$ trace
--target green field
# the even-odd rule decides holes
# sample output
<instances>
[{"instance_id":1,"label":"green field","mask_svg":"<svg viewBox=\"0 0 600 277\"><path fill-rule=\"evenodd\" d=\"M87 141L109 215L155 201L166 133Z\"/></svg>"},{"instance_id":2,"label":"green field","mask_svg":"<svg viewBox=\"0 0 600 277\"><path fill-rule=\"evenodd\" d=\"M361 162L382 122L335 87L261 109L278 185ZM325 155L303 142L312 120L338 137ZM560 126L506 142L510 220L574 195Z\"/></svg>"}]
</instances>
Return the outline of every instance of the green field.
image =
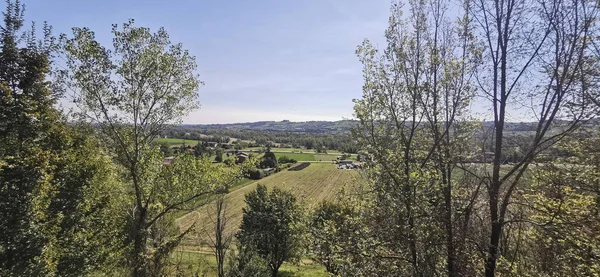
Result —
<instances>
[{"instance_id":1,"label":"green field","mask_svg":"<svg viewBox=\"0 0 600 277\"><path fill-rule=\"evenodd\" d=\"M316 154L316 150L314 149L291 148L289 148L273 147L271 150L273 152L288 152L301 153L299 152L305 153L309 153ZM341 155L341 152L337 150L328 150L326 151L330 154ZM257 151L265 147L250 147L245 149L246 150L250 150Z\"/></svg>"},{"instance_id":2,"label":"green field","mask_svg":"<svg viewBox=\"0 0 600 277\"><path fill-rule=\"evenodd\" d=\"M195 140L188 140L172 138L157 138L153 140L158 143L167 143L171 146L179 145L183 145L185 141L185 145L195 146L199 142Z\"/></svg>"},{"instance_id":3,"label":"green field","mask_svg":"<svg viewBox=\"0 0 600 277\"><path fill-rule=\"evenodd\" d=\"M299 148L286 148L276 147L272 147L271 150L272 152L276 152L280 151L285 152L298 152L309 153L313 153L316 151L312 150ZM248 147L250 148L245 148L248 150L259 150L265 147Z\"/></svg>"},{"instance_id":4,"label":"green field","mask_svg":"<svg viewBox=\"0 0 600 277\"><path fill-rule=\"evenodd\" d=\"M242 216L242 208L245 207L245 194L255 190L257 183L266 185L269 188L278 187L284 189L290 190L302 201L309 207L324 200L335 200L341 188L345 185L353 183L358 176L358 171L350 170L337 170L336 165L325 163L314 163L300 171L284 171L267 177L232 191L228 195L229 202L227 206L226 215L229 219L229 224L227 227L227 232L234 232L238 229ZM204 228L210 228L211 221L207 212L209 208L213 208L209 205L200 208L177 219L176 222L182 230L186 229L196 222L204 224L197 227L198 232L189 236L183 243L189 245L197 245L203 243L205 232Z\"/></svg>"},{"instance_id":5,"label":"green field","mask_svg":"<svg viewBox=\"0 0 600 277\"><path fill-rule=\"evenodd\" d=\"M282 158L280 157L286 156L291 159L294 159L298 161L315 161L315 156L314 154L304 153L296 153L278 152L274 152L275 155L277 159Z\"/></svg>"}]
</instances>

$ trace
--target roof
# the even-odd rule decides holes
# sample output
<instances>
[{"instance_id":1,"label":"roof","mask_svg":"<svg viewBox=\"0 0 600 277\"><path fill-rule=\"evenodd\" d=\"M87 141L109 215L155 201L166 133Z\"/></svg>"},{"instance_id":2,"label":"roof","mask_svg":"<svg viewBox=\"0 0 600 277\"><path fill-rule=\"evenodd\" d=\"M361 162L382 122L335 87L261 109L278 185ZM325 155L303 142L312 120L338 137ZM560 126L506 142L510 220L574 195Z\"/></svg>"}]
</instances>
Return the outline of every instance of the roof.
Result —
<instances>
[{"instance_id":1,"label":"roof","mask_svg":"<svg viewBox=\"0 0 600 277\"><path fill-rule=\"evenodd\" d=\"M239 153L237 153L236 156L243 156L248 157L249 155L245 153L241 152Z\"/></svg>"}]
</instances>

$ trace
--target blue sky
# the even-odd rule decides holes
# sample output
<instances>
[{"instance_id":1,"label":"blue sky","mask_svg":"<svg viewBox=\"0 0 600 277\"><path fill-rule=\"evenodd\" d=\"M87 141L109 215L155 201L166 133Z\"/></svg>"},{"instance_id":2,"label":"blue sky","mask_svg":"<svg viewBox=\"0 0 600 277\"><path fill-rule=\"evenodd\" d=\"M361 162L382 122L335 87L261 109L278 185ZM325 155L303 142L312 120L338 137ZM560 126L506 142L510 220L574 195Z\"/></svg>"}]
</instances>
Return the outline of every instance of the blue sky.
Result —
<instances>
[{"instance_id":1,"label":"blue sky","mask_svg":"<svg viewBox=\"0 0 600 277\"><path fill-rule=\"evenodd\" d=\"M147 26L154 30L163 25L171 36L172 42L180 42L196 56L201 79L206 84L199 90L201 109L184 118L184 123L223 123L286 119L294 121L319 120L338 120L352 117L352 99L361 97L362 76L361 66L354 53L356 46L366 38L382 45L384 31L387 25L390 0L275 0L203 1L105 0L101 1L75 0L25 0L27 20L48 21L54 28L55 33L70 33L70 27L88 27L95 31L98 38L104 44L111 43L110 24L126 22L130 18L135 18L137 26Z\"/></svg>"}]
</instances>

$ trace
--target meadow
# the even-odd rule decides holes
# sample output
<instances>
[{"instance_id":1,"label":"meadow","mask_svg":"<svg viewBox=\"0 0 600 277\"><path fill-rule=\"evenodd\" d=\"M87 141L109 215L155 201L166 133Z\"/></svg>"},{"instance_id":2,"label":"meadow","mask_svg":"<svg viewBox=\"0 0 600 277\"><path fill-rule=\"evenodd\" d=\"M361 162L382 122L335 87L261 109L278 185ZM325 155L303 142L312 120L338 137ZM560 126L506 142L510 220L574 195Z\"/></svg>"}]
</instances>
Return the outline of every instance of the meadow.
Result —
<instances>
[{"instance_id":1,"label":"meadow","mask_svg":"<svg viewBox=\"0 0 600 277\"><path fill-rule=\"evenodd\" d=\"M227 195L228 202L225 214L229 219L229 223L226 231L230 233L237 231L242 219L242 208L245 207L245 194L255 190L257 184L262 184L271 189L275 187L292 191L305 206L309 208L324 200L336 200L341 188L354 182L358 176L358 171L352 170L337 170L336 165L325 163L313 163L305 169L298 171L290 171L288 170L275 174L233 190ZM207 204L190 213L184 215L176 219L176 224L183 230L191 226L195 221L202 225L197 226L197 232L189 236L182 243L185 245L201 245L206 239L206 234L212 226L210 212L213 208L210 201Z\"/></svg>"},{"instance_id":2,"label":"meadow","mask_svg":"<svg viewBox=\"0 0 600 277\"><path fill-rule=\"evenodd\" d=\"M185 142L185 145L195 146L199 143L198 142L197 140L188 140L173 138L157 138L153 140L158 143L167 143L171 146L180 146L184 144Z\"/></svg>"}]
</instances>

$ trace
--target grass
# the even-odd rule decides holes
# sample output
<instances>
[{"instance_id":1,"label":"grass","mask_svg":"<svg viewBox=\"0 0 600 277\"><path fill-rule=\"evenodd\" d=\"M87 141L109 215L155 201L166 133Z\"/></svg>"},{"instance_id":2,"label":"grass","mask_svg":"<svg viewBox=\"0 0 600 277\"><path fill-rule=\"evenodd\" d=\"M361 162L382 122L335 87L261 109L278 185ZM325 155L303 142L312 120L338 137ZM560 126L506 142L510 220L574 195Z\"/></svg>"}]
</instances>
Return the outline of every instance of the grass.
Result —
<instances>
[{"instance_id":1,"label":"grass","mask_svg":"<svg viewBox=\"0 0 600 277\"><path fill-rule=\"evenodd\" d=\"M198 251L191 251L177 251L171 255L171 265L168 269L166 276L217 276L216 271L216 262L213 254L205 253ZM322 277L329 276L323 267L309 260L302 260L299 265L284 263L281 267L278 275L283 277L287 276L302 277Z\"/></svg>"},{"instance_id":2,"label":"grass","mask_svg":"<svg viewBox=\"0 0 600 277\"><path fill-rule=\"evenodd\" d=\"M280 157L286 156L291 159L294 159L298 161L315 161L315 155L313 154L305 153L299 154L301 153L293 153L275 152L273 151L277 159L282 158Z\"/></svg>"},{"instance_id":3,"label":"grass","mask_svg":"<svg viewBox=\"0 0 600 277\"><path fill-rule=\"evenodd\" d=\"M178 145L183 145L185 140L185 145L196 146L198 142L197 140L188 140L173 138L156 138L154 141L158 143L167 143L171 146Z\"/></svg>"},{"instance_id":4,"label":"grass","mask_svg":"<svg viewBox=\"0 0 600 277\"><path fill-rule=\"evenodd\" d=\"M214 195L210 194L212 195L208 195L202 196L192 201L188 204L186 204L190 207L194 207L198 208L198 207L202 206L208 202L212 201ZM232 184L229 188L230 192L235 190L248 184L257 181L245 177ZM189 213L189 209L185 210L174 211L173 216L176 218L183 216Z\"/></svg>"},{"instance_id":5,"label":"grass","mask_svg":"<svg viewBox=\"0 0 600 277\"><path fill-rule=\"evenodd\" d=\"M307 207L311 206L324 200L335 200L342 186L352 183L354 178L358 176L358 172L354 170L338 170L334 164L322 163L313 163L308 167L300 171L284 171L267 177L231 191L228 195L228 204L225 213L229 220L226 232L236 232L241 222L242 216L242 208L245 207L245 194L255 190L257 183L265 185L270 189L276 187L287 190L291 190ZM212 223L211 218L207 211L213 208L210 203L177 219L176 222L182 231L188 228L195 222L201 223L197 227L197 233L189 235L183 242L184 245L199 245L206 240L206 230L210 230Z\"/></svg>"},{"instance_id":6,"label":"grass","mask_svg":"<svg viewBox=\"0 0 600 277\"><path fill-rule=\"evenodd\" d=\"M316 154L316 150L314 149L291 148L289 148L273 147L271 150L273 152L290 152L301 153L299 152L311 154ZM337 150L328 150L326 151L330 154L341 155L341 152ZM250 150L257 151L265 147L251 147L244 149L245 150Z\"/></svg>"},{"instance_id":7,"label":"grass","mask_svg":"<svg viewBox=\"0 0 600 277\"><path fill-rule=\"evenodd\" d=\"M315 151L314 149L310 149L294 148L286 148L278 147L274 147L270 149L273 152L281 151L282 152L293 152L291 151L297 152L310 153L314 153ZM249 147L248 150L259 150L265 147Z\"/></svg>"}]
</instances>

